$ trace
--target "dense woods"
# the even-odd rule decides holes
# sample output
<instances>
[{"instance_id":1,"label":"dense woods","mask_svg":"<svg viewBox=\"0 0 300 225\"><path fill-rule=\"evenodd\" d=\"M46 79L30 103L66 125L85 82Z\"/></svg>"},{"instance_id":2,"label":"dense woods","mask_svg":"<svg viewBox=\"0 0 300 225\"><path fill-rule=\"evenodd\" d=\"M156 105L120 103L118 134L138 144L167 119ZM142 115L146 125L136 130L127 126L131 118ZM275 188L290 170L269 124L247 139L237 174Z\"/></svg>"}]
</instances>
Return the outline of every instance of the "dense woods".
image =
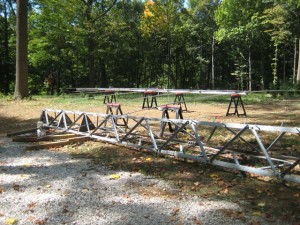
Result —
<instances>
[{"instance_id":1,"label":"dense woods","mask_svg":"<svg viewBox=\"0 0 300 225\"><path fill-rule=\"evenodd\" d=\"M300 79L299 53L300 23L300 4L298 0L168 0L50 0L30 0L27 5L28 13L28 86L30 94L46 93L59 93L62 88L75 87L142 87L255 90L276 89L296 89ZM16 3L12 0L0 0L0 71L1 75L0 92L7 94L12 93L15 87L16 61Z\"/></svg>"}]
</instances>

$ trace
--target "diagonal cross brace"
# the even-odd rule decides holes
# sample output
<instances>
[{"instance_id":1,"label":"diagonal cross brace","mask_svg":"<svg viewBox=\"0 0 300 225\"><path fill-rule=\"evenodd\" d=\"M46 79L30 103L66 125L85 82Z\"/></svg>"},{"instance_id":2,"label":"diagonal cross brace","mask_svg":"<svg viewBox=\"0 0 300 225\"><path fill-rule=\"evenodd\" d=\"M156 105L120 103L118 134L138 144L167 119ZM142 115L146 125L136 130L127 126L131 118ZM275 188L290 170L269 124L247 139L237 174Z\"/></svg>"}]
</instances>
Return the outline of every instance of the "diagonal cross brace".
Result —
<instances>
[{"instance_id":1,"label":"diagonal cross brace","mask_svg":"<svg viewBox=\"0 0 300 225\"><path fill-rule=\"evenodd\" d=\"M300 164L300 157L299 159L295 161L292 165L282 172L280 175L282 178L294 168L299 164Z\"/></svg>"},{"instance_id":2,"label":"diagonal cross brace","mask_svg":"<svg viewBox=\"0 0 300 225\"><path fill-rule=\"evenodd\" d=\"M252 129L251 130L251 131L254 135L259 146L262 152L265 156L267 161L271 167L274 173L278 176L279 174L277 170L276 171L276 166L274 164L267 151L267 150L263 144L256 130Z\"/></svg>"},{"instance_id":3,"label":"diagonal cross brace","mask_svg":"<svg viewBox=\"0 0 300 225\"><path fill-rule=\"evenodd\" d=\"M164 149L168 144L170 142L175 138L173 137L176 137L179 132L180 132L187 126L188 122L187 122L183 124L182 125L182 126L174 132L173 133L169 139L160 147L160 150Z\"/></svg>"},{"instance_id":4,"label":"diagonal cross brace","mask_svg":"<svg viewBox=\"0 0 300 225\"><path fill-rule=\"evenodd\" d=\"M210 162L214 162L212 161L215 160L219 155L225 151L227 147L231 144L238 138L247 130L249 129L249 126L247 125L242 129L228 142L220 149L220 151L211 157Z\"/></svg>"},{"instance_id":5,"label":"diagonal cross brace","mask_svg":"<svg viewBox=\"0 0 300 225\"><path fill-rule=\"evenodd\" d=\"M122 141L126 140L126 139L139 125L144 121L144 117L142 118L132 127L120 141L122 142Z\"/></svg>"}]
</instances>

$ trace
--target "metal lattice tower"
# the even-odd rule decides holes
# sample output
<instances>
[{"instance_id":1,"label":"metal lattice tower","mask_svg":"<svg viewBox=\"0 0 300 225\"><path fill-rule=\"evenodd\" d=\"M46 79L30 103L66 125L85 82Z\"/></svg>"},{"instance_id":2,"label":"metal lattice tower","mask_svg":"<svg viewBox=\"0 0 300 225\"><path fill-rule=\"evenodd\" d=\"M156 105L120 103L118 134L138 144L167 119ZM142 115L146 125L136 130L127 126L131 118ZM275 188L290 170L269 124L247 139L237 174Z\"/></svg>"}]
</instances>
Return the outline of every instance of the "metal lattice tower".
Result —
<instances>
[{"instance_id":1,"label":"metal lattice tower","mask_svg":"<svg viewBox=\"0 0 300 225\"><path fill-rule=\"evenodd\" d=\"M60 133L72 133L98 140L114 144L140 149L145 149L152 152L185 159L197 162L264 176L268 176L275 177L282 180L300 183L300 156L296 154L289 156L280 154L277 148L279 141L284 141L285 137L295 139L300 137L300 128L290 127L228 123L211 122L181 119L156 118L138 117L126 115L119 115L103 114L73 111L45 109L42 112L40 119L43 123L43 128L53 130ZM171 124L177 128L171 132L165 132L161 133L161 128L163 124ZM221 135L225 138L219 143L213 142L217 134ZM126 121L128 126L121 126L115 122L119 120Z\"/></svg>"}]
</instances>

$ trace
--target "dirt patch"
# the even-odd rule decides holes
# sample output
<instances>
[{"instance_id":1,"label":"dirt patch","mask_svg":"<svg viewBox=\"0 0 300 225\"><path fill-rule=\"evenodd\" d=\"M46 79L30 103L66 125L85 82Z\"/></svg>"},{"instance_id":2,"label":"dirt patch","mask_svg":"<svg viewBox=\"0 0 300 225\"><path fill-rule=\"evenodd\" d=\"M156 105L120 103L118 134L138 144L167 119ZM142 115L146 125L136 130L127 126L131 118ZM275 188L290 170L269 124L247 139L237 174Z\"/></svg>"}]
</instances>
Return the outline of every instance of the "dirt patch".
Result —
<instances>
[{"instance_id":1,"label":"dirt patch","mask_svg":"<svg viewBox=\"0 0 300 225\"><path fill-rule=\"evenodd\" d=\"M188 111L183 113L183 117L201 121L212 121L223 122L246 123L255 124L295 126L300 126L300 99L265 101L255 103L244 100L247 116L226 116L227 108L229 103L226 99L221 102L212 102L202 101L195 98L195 101L190 100L187 103ZM106 113L106 106L103 102L103 96L98 96L91 98L77 96L57 97L47 97L35 97L31 100L17 101L8 100L4 98L0 99L0 123L1 121L0 133L4 134L8 132L24 129L31 127L35 127L42 110L47 108L54 109L58 109L82 111L89 112ZM121 105L123 113L135 116L143 116L161 118L162 112L156 109L146 109L142 110L142 97L136 97L132 99L124 98L121 96L117 98ZM173 100L171 97L158 98L158 105L169 103ZM171 112L171 118L175 118Z\"/></svg>"}]
</instances>

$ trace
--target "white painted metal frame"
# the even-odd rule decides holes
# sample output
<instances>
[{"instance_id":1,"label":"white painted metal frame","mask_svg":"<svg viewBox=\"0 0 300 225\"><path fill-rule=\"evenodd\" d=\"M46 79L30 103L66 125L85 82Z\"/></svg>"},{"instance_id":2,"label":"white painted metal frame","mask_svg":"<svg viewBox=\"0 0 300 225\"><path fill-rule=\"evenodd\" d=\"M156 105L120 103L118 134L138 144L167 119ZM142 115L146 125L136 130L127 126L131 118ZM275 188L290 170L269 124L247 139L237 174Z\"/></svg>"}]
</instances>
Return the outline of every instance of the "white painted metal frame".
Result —
<instances>
[{"instance_id":1,"label":"white painted metal frame","mask_svg":"<svg viewBox=\"0 0 300 225\"><path fill-rule=\"evenodd\" d=\"M181 158L198 162L255 174L263 176L269 176L278 178L278 179L300 183L300 160L299 151L292 156L281 155L275 148L277 143L287 134L292 135L295 141L299 140L300 132L300 128L262 125L241 124L233 123L223 123L178 119L155 118L137 117L125 115L112 115L83 112L47 109L42 111L40 120L43 121L43 127L49 129L53 129L57 131L73 133L102 141L134 148L143 149L158 153ZM175 125L175 131L170 133L164 132L162 136L160 134L160 128L162 123L170 123ZM214 144L213 140L217 132L223 132L225 136L229 137L221 143ZM128 127L121 126L116 123L117 119L126 119ZM268 134L268 139L272 136L272 140L264 140L263 133ZM203 137L208 135L207 140Z\"/></svg>"},{"instance_id":2,"label":"white painted metal frame","mask_svg":"<svg viewBox=\"0 0 300 225\"><path fill-rule=\"evenodd\" d=\"M181 93L200 94L206 94L225 95L229 95L238 93L238 94L242 95L246 95L247 93L246 91L230 90L214 90L186 89L169 89L151 88L76 88L76 91L81 92L103 92L103 94L105 90L109 90L119 92L138 92L143 93L146 91L154 91L160 93Z\"/></svg>"}]
</instances>

